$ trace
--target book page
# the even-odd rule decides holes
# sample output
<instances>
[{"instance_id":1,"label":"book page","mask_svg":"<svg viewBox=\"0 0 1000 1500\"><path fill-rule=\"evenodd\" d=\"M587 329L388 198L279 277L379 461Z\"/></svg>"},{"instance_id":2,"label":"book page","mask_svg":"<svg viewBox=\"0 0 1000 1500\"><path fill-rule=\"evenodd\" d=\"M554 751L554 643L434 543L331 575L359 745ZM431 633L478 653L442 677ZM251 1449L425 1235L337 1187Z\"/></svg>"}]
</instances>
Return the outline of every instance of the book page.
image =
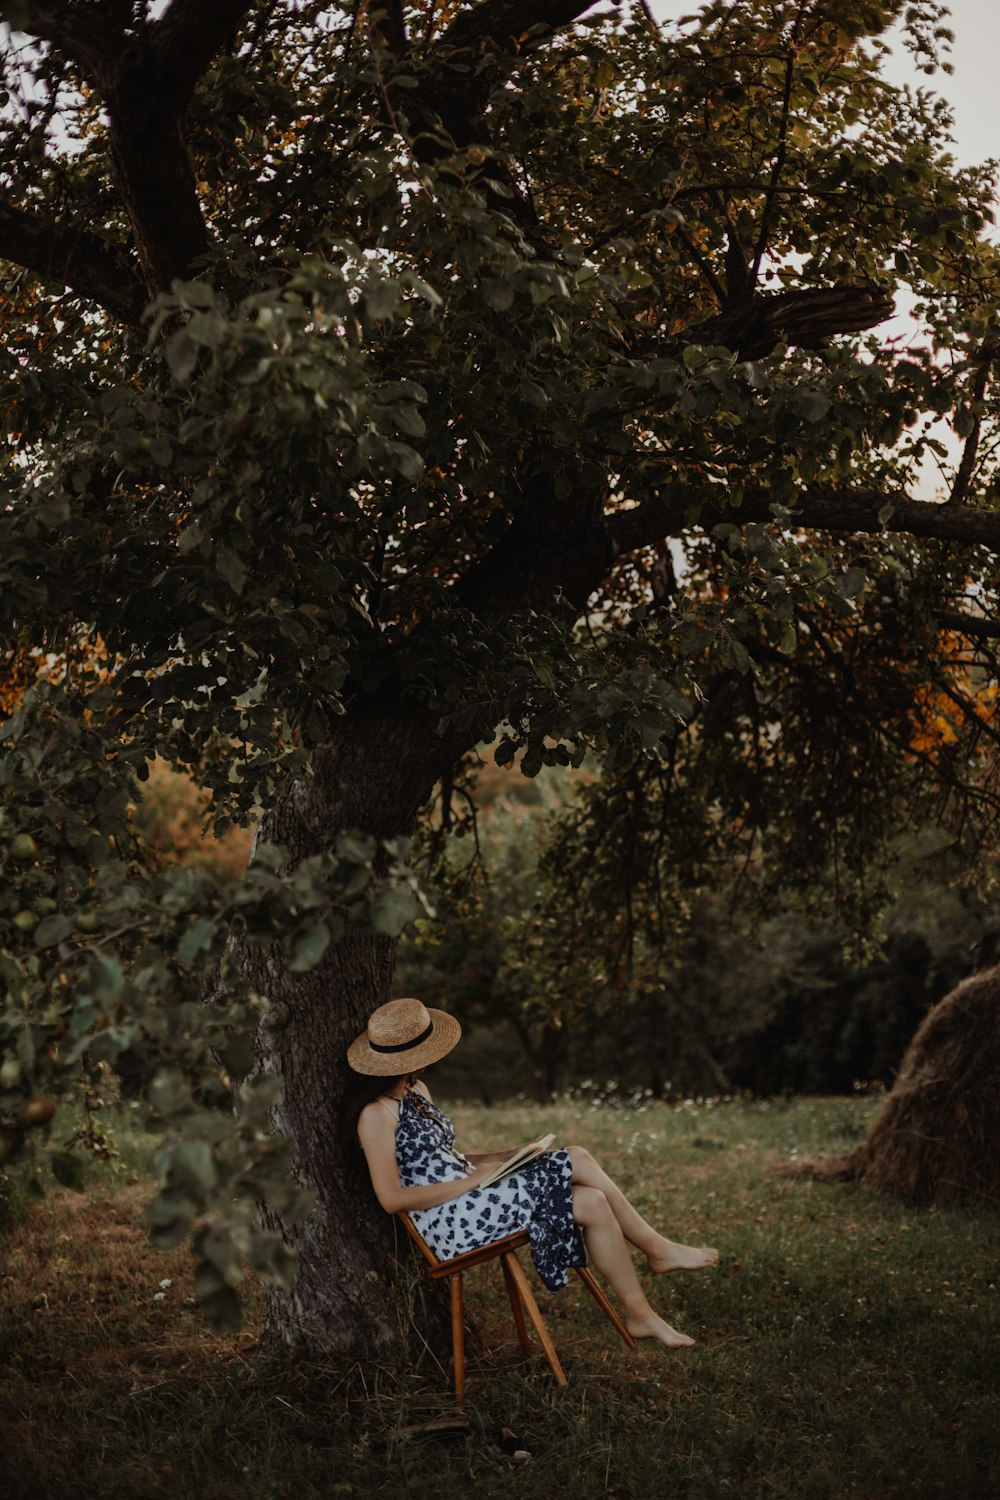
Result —
<instances>
[{"instance_id":1,"label":"book page","mask_svg":"<svg viewBox=\"0 0 1000 1500\"><path fill-rule=\"evenodd\" d=\"M511 1155L508 1159L494 1168L490 1172L477 1186L483 1188L490 1186L500 1179L544 1153L555 1139L553 1132L535 1141L530 1142Z\"/></svg>"}]
</instances>

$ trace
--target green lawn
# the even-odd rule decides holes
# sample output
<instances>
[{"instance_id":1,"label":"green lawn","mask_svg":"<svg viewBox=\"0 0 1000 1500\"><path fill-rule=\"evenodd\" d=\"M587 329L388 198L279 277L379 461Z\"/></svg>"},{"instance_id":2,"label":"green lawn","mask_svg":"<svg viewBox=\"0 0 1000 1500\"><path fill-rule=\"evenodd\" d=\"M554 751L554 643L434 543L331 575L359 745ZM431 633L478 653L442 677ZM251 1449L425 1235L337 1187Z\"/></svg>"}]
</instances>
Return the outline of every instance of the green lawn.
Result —
<instances>
[{"instance_id":1,"label":"green lawn","mask_svg":"<svg viewBox=\"0 0 1000 1500\"><path fill-rule=\"evenodd\" d=\"M548 1129L592 1149L648 1216L673 1237L720 1247L718 1271L648 1279L655 1301L672 1323L698 1340L693 1349L670 1354L648 1345L628 1352L580 1288L538 1295L571 1383L558 1390L541 1359L522 1360L495 1265L470 1274L467 1294L482 1340L470 1363L467 1398L472 1435L451 1442L399 1436L399 1429L450 1411L450 1370L427 1358L419 1369L260 1367L252 1355L260 1314L259 1290L251 1297L247 1330L224 1340L205 1333L189 1295L186 1252L150 1252L134 1220L145 1195L145 1144L121 1132L122 1157L101 1167L86 1198L60 1190L38 1205L3 1247L0 1489L13 1500L105 1499L324 1500L334 1496L521 1497L691 1497L786 1497L790 1500L904 1500L924 1496L994 1500L1000 1497L1000 1294L998 1218L908 1209L854 1189L781 1176L775 1168L791 1156L847 1147L864 1134L878 1099L608 1104L584 1090L553 1105L450 1106L466 1149L514 1144ZM520 1461L505 1457L494 1440L501 1425L515 1430L532 1456Z\"/></svg>"}]
</instances>

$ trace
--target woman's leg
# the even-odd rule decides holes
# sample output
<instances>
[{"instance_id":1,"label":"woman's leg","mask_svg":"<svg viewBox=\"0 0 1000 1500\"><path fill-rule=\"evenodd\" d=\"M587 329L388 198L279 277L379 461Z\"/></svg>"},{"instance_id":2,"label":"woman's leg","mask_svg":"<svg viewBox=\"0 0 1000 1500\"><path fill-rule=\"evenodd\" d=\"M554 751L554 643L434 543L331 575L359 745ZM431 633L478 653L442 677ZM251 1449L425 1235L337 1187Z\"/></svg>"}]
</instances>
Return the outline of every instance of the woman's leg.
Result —
<instances>
[{"instance_id":1,"label":"woman's leg","mask_svg":"<svg viewBox=\"0 0 1000 1500\"><path fill-rule=\"evenodd\" d=\"M627 1327L634 1337L653 1337L673 1348L690 1346L695 1341L674 1329L654 1312L644 1293L618 1219L605 1195L600 1189L586 1186L573 1186L573 1217L583 1230L588 1253L594 1264L606 1278L622 1305Z\"/></svg>"},{"instance_id":2,"label":"woman's leg","mask_svg":"<svg viewBox=\"0 0 1000 1500\"><path fill-rule=\"evenodd\" d=\"M574 1185L597 1188L602 1192L611 1208L624 1236L646 1256L650 1269L657 1273L683 1269L698 1269L715 1265L718 1260L718 1250L708 1247L693 1247L673 1242L655 1230L644 1220L609 1176L599 1166L591 1154L582 1147L572 1146L569 1150Z\"/></svg>"}]
</instances>

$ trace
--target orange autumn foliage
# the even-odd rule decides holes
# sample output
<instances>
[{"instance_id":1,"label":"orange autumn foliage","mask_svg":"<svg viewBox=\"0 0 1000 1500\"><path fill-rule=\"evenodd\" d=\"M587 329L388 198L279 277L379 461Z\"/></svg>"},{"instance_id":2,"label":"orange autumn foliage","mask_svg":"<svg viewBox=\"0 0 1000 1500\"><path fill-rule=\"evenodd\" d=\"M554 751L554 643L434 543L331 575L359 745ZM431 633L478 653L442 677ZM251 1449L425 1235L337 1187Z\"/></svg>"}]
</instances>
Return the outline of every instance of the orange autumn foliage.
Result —
<instances>
[{"instance_id":1,"label":"orange autumn foliage","mask_svg":"<svg viewBox=\"0 0 1000 1500\"><path fill-rule=\"evenodd\" d=\"M190 777L158 757L151 762L142 800L135 810L134 820L141 839L163 865L194 864L208 869L222 880L237 879L245 872L254 830L233 825L221 837L206 829L207 797Z\"/></svg>"},{"instance_id":2,"label":"orange autumn foliage","mask_svg":"<svg viewBox=\"0 0 1000 1500\"><path fill-rule=\"evenodd\" d=\"M941 682L924 684L915 695L910 751L936 761L943 748L958 742L962 728L974 718L984 725L992 725L997 717L998 683L984 678L982 671L971 668L963 657L969 645L959 632L950 630L941 632L939 661L942 674Z\"/></svg>"}]
</instances>

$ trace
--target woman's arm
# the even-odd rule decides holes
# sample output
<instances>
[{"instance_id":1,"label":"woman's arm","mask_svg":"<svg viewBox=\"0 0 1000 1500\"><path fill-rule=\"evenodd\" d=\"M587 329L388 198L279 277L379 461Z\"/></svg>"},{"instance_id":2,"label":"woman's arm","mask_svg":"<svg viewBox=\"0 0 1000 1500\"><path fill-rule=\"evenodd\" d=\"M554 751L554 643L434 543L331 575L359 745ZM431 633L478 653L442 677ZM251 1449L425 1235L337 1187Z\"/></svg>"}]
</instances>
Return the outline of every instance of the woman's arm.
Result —
<instances>
[{"instance_id":1,"label":"woman's arm","mask_svg":"<svg viewBox=\"0 0 1000 1500\"><path fill-rule=\"evenodd\" d=\"M400 1181L395 1148L395 1128L391 1113L376 1102L363 1110L359 1120L358 1133L370 1172L373 1188L380 1204L388 1212L411 1211L435 1207L447 1202L476 1187L488 1169L481 1165L471 1174L456 1180L415 1187L404 1186Z\"/></svg>"}]
</instances>

